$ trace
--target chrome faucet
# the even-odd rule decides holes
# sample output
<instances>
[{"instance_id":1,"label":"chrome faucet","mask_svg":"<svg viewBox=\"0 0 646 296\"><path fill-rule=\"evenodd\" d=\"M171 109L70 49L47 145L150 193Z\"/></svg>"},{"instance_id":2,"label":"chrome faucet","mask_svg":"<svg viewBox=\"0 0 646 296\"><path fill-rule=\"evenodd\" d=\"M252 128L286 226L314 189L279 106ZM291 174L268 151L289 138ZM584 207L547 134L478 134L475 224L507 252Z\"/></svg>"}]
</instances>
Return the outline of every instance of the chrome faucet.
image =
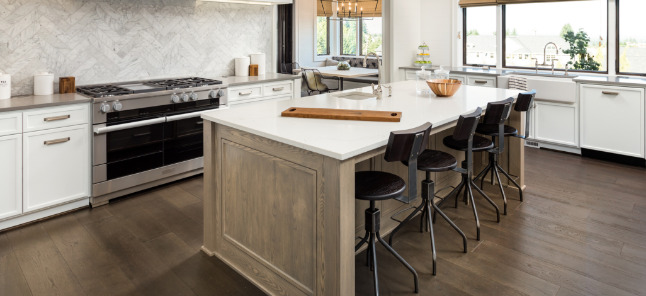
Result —
<instances>
[{"instance_id":1,"label":"chrome faucet","mask_svg":"<svg viewBox=\"0 0 646 296\"><path fill-rule=\"evenodd\" d=\"M557 59L552 59L551 67L552 75L554 75L555 69L555 64L554 62L559 60Z\"/></svg>"},{"instance_id":2,"label":"chrome faucet","mask_svg":"<svg viewBox=\"0 0 646 296\"><path fill-rule=\"evenodd\" d=\"M565 66L565 72L564 76L568 76L568 72L569 68L568 70L569 66L569 63L566 63Z\"/></svg>"},{"instance_id":3,"label":"chrome faucet","mask_svg":"<svg viewBox=\"0 0 646 296\"><path fill-rule=\"evenodd\" d=\"M551 44L556 48L556 55L558 55L559 49L558 51L558 46L553 42L549 42L545 45L544 50L544 60L542 66L547 66L546 61L546 51L547 47ZM553 63L552 64L553 66Z\"/></svg>"},{"instance_id":4,"label":"chrome faucet","mask_svg":"<svg viewBox=\"0 0 646 296\"><path fill-rule=\"evenodd\" d=\"M539 66L537 58L532 58L530 59L535 60L535 69L537 75L538 73L538 66Z\"/></svg>"},{"instance_id":5,"label":"chrome faucet","mask_svg":"<svg viewBox=\"0 0 646 296\"><path fill-rule=\"evenodd\" d=\"M373 56L377 59L378 75L378 82L376 90L373 83L372 85L373 91L374 92L372 93L376 95L381 93L382 91L382 85L381 80L382 82L382 77L381 62L378 55L374 52L370 52L364 57L363 62L363 67L367 67L367 61L368 57Z\"/></svg>"}]
</instances>

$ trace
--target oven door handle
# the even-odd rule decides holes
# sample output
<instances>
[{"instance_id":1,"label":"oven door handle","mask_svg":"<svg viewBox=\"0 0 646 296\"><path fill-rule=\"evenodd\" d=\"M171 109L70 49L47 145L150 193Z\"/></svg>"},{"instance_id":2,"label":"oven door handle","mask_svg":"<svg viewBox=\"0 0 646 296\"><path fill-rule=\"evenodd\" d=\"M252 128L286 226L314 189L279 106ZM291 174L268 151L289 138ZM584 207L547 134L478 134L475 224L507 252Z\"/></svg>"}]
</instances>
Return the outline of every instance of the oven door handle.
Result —
<instances>
[{"instance_id":1,"label":"oven door handle","mask_svg":"<svg viewBox=\"0 0 646 296\"><path fill-rule=\"evenodd\" d=\"M169 122L181 120L190 118L199 117L203 114L209 112L219 110L223 110L228 109L228 106L221 105L219 108L216 108L198 111L194 112L175 115L166 117L166 121Z\"/></svg>"},{"instance_id":2,"label":"oven door handle","mask_svg":"<svg viewBox=\"0 0 646 296\"><path fill-rule=\"evenodd\" d=\"M166 121L169 122L181 120L191 118L200 117L202 114L203 113L214 110L215 109L208 109L210 110L205 110L194 112L187 113L170 116L168 116L166 117Z\"/></svg>"},{"instance_id":3,"label":"oven door handle","mask_svg":"<svg viewBox=\"0 0 646 296\"><path fill-rule=\"evenodd\" d=\"M104 127L95 127L93 130L94 134L97 135L104 134L110 132L128 129L138 127L156 124L160 123L164 123L166 120L167 119L164 117L152 119L139 121L128 123L116 125Z\"/></svg>"}]
</instances>

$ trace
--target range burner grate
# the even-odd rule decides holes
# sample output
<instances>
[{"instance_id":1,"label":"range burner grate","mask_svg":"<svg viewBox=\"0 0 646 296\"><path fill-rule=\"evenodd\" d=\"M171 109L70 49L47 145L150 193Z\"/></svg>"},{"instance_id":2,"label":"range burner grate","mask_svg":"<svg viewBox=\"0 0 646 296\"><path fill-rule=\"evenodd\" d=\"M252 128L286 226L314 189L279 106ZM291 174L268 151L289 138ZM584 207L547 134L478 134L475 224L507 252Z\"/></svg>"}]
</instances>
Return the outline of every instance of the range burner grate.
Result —
<instances>
[{"instance_id":1,"label":"range burner grate","mask_svg":"<svg viewBox=\"0 0 646 296\"><path fill-rule=\"evenodd\" d=\"M195 77L189 78L170 79L160 80L156 80L150 81L143 83L146 85L153 86L162 87L168 90L175 89L195 87L222 84L222 81L210 79Z\"/></svg>"},{"instance_id":2,"label":"range burner grate","mask_svg":"<svg viewBox=\"0 0 646 296\"><path fill-rule=\"evenodd\" d=\"M98 86L77 87L77 92L96 98L132 94L133 91L117 86L113 85L102 85Z\"/></svg>"}]
</instances>

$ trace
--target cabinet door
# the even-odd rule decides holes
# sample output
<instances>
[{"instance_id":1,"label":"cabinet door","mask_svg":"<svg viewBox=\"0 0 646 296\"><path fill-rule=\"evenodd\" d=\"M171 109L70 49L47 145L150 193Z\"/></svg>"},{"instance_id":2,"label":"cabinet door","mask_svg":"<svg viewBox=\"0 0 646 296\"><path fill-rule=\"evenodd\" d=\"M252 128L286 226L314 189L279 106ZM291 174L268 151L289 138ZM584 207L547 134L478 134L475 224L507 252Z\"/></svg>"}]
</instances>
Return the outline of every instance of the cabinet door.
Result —
<instances>
[{"instance_id":1,"label":"cabinet door","mask_svg":"<svg viewBox=\"0 0 646 296\"><path fill-rule=\"evenodd\" d=\"M89 125L77 125L73 126L23 134L24 152L23 197L23 208L24 212L36 210L75 200L80 198L89 197L90 177L90 156Z\"/></svg>"},{"instance_id":2,"label":"cabinet door","mask_svg":"<svg viewBox=\"0 0 646 296\"><path fill-rule=\"evenodd\" d=\"M644 158L644 90L639 88L615 87L595 85L582 85L580 91L581 125L581 147L606 152Z\"/></svg>"},{"instance_id":3,"label":"cabinet door","mask_svg":"<svg viewBox=\"0 0 646 296\"><path fill-rule=\"evenodd\" d=\"M462 82L462 84L465 84L467 80L466 76L460 75L450 75L449 78L452 79L458 80Z\"/></svg>"},{"instance_id":4,"label":"cabinet door","mask_svg":"<svg viewBox=\"0 0 646 296\"><path fill-rule=\"evenodd\" d=\"M534 109L535 123L533 138L540 141L551 142L551 143L578 147L578 119L575 105L552 103L536 101L535 104L536 108Z\"/></svg>"},{"instance_id":5,"label":"cabinet door","mask_svg":"<svg viewBox=\"0 0 646 296\"><path fill-rule=\"evenodd\" d=\"M0 137L0 219L11 217L22 213L22 134Z\"/></svg>"}]
</instances>

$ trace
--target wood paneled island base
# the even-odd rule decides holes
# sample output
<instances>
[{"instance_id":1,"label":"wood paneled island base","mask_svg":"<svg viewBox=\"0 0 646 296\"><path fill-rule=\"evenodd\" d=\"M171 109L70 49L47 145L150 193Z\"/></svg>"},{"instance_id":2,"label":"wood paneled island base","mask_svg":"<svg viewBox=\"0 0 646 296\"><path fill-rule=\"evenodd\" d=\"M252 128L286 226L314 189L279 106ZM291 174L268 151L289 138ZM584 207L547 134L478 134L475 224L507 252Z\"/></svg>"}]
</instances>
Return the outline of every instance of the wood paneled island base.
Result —
<instances>
[{"instance_id":1,"label":"wood paneled island base","mask_svg":"<svg viewBox=\"0 0 646 296\"><path fill-rule=\"evenodd\" d=\"M205 138L204 207L204 252L218 257L265 292L272 295L353 295L355 291L355 244L364 231L363 213L368 203L354 200L354 172L362 170L380 170L395 173L407 179L406 167L398 163L386 163L383 159L384 147L376 148L342 160L213 121L205 116L204 134ZM520 176L519 182L523 187L523 145L519 139L511 139L502 165L513 175ZM398 223L389 217L396 213L401 220L409 211L399 212L413 206L393 200L377 203L382 212L382 235L389 233ZM454 121L433 128L430 144L431 148L451 153L461 160L465 158L461 153L452 151L441 144L442 138L452 132ZM438 188L459 184L460 174L453 172L432 175ZM521 116L513 114L509 124L520 129ZM481 166L486 160L486 155L476 162ZM423 175L420 171L418 180L423 180ZM389 130L384 132L386 141ZM438 194L447 194L447 190ZM420 203L419 197L414 203Z\"/></svg>"}]
</instances>

